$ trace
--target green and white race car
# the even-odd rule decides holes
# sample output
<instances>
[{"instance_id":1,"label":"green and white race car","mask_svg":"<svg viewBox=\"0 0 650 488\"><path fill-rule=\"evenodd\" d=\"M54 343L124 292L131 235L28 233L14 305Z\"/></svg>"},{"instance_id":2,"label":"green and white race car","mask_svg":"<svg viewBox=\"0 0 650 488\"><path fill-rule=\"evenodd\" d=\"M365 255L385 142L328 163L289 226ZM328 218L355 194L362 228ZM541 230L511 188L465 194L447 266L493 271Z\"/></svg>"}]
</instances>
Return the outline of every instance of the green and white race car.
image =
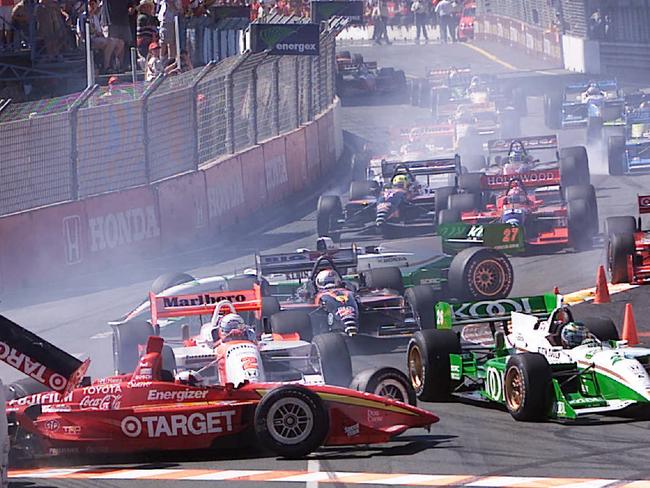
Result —
<instances>
[{"instance_id":1,"label":"green and white race car","mask_svg":"<svg viewBox=\"0 0 650 488\"><path fill-rule=\"evenodd\" d=\"M452 396L502 404L516 420L537 421L548 419L575 419L580 416L621 410L629 406L650 403L650 349L628 346L626 341L621 341L614 323L604 318L587 318L579 322L574 321L571 309L563 305L561 295L548 294L539 296L454 304L439 302L436 306L436 329L418 331L411 340L407 352L409 376L419 398L425 401L445 400ZM562 330L567 327L585 331L578 343L566 344Z\"/></svg>"}]
</instances>

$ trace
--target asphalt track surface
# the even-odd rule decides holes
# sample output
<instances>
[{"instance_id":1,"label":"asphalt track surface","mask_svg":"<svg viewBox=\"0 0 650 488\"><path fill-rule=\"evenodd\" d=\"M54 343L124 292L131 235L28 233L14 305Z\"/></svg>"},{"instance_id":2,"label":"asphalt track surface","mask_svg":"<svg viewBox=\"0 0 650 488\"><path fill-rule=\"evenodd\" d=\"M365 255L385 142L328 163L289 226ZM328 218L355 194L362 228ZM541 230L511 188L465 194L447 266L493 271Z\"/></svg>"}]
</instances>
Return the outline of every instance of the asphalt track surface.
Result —
<instances>
[{"instance_id":1,"label":"asphalt track surface","mask_svg":"<svg viewBox=\"0 0 650 488\"><path fill-rule=\"evenodd\" d=\"M148 468L183 469L356 472L462 475L569 477L579 478L650 479L648 434L650 422L638 418L602 417L575 424L550 423L542 424L517 423L504 411L467 404L423 404L442 418L429 433L413 429L393 443L374 447L320 451L307 460L289 461L252 450L200 453L179 453L93 460L93 464L124 469ZM1 312L77 356L93 358L92 375L106 375L111 370L111 340L106 322L121 315L143 299L153 278L166 271L189 271L196 276L230 273L253 265L252 253L293 250L314 245L315 213L305 206L292 212L291 218L279 217L242 236L167 258L154 260L107 275L85 278L78 283L44 290L7 294L0 305ZM567 252L513 259L516 276L514 295L549 292L556 284L564 293L594 285L597 265L603 261L603 248L580 253ZM492 72L513 71L496 60L465 45L428 44L357 48L367 59L404 69L409 76L420 76L425 66L470 65L475 71ZM635 214L635 194L650 187L650 176L607 177L606 165L597 148L589 148L592 180L597 189L601 220L610 215ZM388 126L427 117L425 110L396 106L343 107L343 128L378 141ZM223 486L254 487L264 482L247 480L211 481L45 479L14 479L14 486L115 486ZM612 315L620 325L624 300L632 299L636 308L640 333L650 332L646 289L636 289L627 296L615 296L615 303L596 311ZM554 67L548 63L520 55L497 45L481 44L491 54L522 70L542 70ZM388 365L404 368L404 352L367 354L354 357L355 370ZM540 98L529 98L529 115L521 126L528 135L548 133L543 125ZM582 130L560 132L561 145L585 144ZM5 382L18 378L13 371L5 368L0 371ZM330 192L345 192L347 183L341 175L340 184L331 187ZM47 466L71 466L68 460L54 460ZM593 305L581 306L580 313L594 314ZM289 486L318 486L317 482L285 484ZM579 486L606 486L595 482ZM347 486L342 481L333 486ZM271 486L284 486L276 481Z\"/></svg>"}]
</instances>

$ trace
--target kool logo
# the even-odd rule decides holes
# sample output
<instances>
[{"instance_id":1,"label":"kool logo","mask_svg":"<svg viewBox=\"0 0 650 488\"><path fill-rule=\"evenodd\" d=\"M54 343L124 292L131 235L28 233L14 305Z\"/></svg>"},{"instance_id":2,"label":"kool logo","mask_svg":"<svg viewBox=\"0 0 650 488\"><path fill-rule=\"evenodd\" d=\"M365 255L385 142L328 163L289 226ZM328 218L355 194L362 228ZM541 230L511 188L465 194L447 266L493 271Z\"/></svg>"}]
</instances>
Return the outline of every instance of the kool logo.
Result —
<instances>
[{"instance_id":1,"label":"kool logo","mask_svg":"<svg viewBox=\"0 0 650 488\"><path fill-rule=\"evenodd\" d=\"M58 392L64 390L67 383L67 379L61 375L50 370L44 365L34 360L28 356L7 345L6 343L0 341L0 359L8 364L41 383Z\"/></svg>"},{"instance_id":2,"label":"kool logo","mask_svg":"<svg viewBox=\"0 0 650 488\"><path fill-rule=\"evenodd\" d=\"M492 301L483 301L471 303L462 303L459 307L454 309L454 315L459 320L483 317L502 316L509 314L513 312L531 313L532 309L530 305L529 298L521 298L519 302L512 299L503 299Z\"/></svg>"},{"instance_id":3,"label":"kool logo","mask_svg":"<svg viewBox=\"0 0 650 488\"><path fill-rule=\"evenodd\" d=\"M140 418L135 416L124 417L121 422L121 430L128 437L133 438L138 437L142 434L150 438L186 436L191 435L199 435L228 432L233 431L233 419L236 414L235 409L226 411L210 412L205 413L199 412L187 415L181 414L166 416L145 416Z\"/></svg>"},{"instance_id":4,"label":"kool logo","mask_svg":"<svg viewBox=\"0 0 650 488\"><path fill-rule=\"evenodd\" d=\"M89 218L88 222L90 237L90 248L93 253L107 249L112 249L158 237L161 234L154 205L150 205L145 207L133 208L120 212Z\"/></svg>"},{"instance_id":5,"label":"kool logo","mask_svg":"<svg viewBox=\"0 0 650 488\"><path fill-rule=\"evenodd\" d=\"M472 225L469 230L468 229L467 236L468 238L481 239L483 236L484 231L484 227L481 225Z\"/></svg>"}]
</instances>

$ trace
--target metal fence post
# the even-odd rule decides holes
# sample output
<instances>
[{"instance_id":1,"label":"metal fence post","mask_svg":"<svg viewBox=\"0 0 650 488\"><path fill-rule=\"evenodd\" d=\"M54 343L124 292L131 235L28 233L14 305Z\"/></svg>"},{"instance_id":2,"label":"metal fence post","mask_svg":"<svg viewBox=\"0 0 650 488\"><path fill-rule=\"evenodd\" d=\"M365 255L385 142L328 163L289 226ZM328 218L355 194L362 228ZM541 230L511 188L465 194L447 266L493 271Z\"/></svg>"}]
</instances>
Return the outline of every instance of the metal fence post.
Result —
<instances>
[{"instance_id":1,"label":"metal fence post","mask_svg":"<svg viewBox=\"0 0 650 488\"><path fill-rule=\"evenodd\" d=\"M299 63L298 56L295 56L294 59L295 74L294 83L294 89L297 95L296 98L295 110L296 120L296 126L301 126L301 119L300 100L301 96L300 89L300 82Z\"/></svg>"},{"instance_id":2,"label":"metal fence post","mask_svg":"<svg viewBox=\"0 0 650 488\"><path fill-rule=\"evenodd\" d=\"M257 96L257 79L258 77L257 72L259 64L252 69L251 74L251 83L249 87L249 91L251 92L249 98L251 101L251 110L249 124L249 128L251 131L250 137L252 145L256 145L258 141L257 114L258 109Z\"/></svg>"},{"instance_id":3,"label":"metal fence post","mask_svg":"<svg viewBox=\"0 0 650 488\"><path fill-rule=\"evenodd\" d=\"M218 63L215 61L211 61L203 67L201 71L193 82L191 88L191 98L190 105L192 125L192 144L193 152L192 157L194 170L198 170L200 162L199 159L199 139L198 134L199 130L198 119L198 109L197 105L198 101L198 85L213 68Z\"/></svg>"},{"instance_id":4,"label":"metal fence post","mask_svg":"<svg viewBox=\"0 0 650 488\"><path fill-rule=\"evenodd\" d=\"M142 106L143 141L144 147L144 162L145 178L147 183L151 183L151 164L149 152L148 108L148 101L153 92L161 85L166 76L164 73L157 76L145 90L140 98Z\"/></svg>"},{"instance_id":5,"label":"metal fence post","mask_svg":"<svg viewBox=\"0 0 650 488\"><path fill-rule=\"evenodd\" d=\"M272 117L272 135L276 136L279 135L280 129L280 106L279 61L280 60L276 59L273 61L272 74L272 98L273 102L272 107L273 112Z\"/></svg>"},{"instance_id":6,"label":"metal fence post","mask_svg":"<svg viewBox=\"0 0 650 488\"><path fill-rule=\"evenodd\" d=\"M71 131L70 136L71 149L70 158L70 177L71 183L70 200L78 200L79 196L78 160L77 139L78 110L92 95L99 87L97 84L86 88L72 104L68 110Z\"/></svg>"},{"instance_id":7,"label":"metal fence post","mask_svg":"<svg viewBox=\"0 0 650 488\"><path fill-rule=\"evenodd\" d=\"M306 57L307 70L306 79L306 100L305 100L307 108L306 114L306 118L305 122L312 120L313 116L313 94L312 71L313 61L311 56Z\"/></svg>"}]
</instances>

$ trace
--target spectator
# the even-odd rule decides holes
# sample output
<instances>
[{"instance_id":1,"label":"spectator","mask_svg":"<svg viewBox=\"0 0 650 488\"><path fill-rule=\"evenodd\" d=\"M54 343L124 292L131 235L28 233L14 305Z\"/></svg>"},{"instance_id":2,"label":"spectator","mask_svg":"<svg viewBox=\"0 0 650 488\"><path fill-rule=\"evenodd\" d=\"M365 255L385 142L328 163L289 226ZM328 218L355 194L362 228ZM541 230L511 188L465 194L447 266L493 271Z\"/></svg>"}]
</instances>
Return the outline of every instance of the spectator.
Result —
<instances>
[{"instance_id":1,"label":"spectator","mask_svg":"<svg viewBox=\"0 0 650 488\"><path fill-rule=\"evenodd\" d=\"M26 42L29 38L29 32L30 18L24 0L20 0L12 9L11 20L14 31L14 42L17 42L16 36L18 36L20 40Z\"/></svg>"},{"instance_id":2,"label":"spectator","mask_svg":"<svg viewBox=\"0 0 650 488\"><path fill-rule=\"evenodd\" d=\"M453 14L453 4L448 0L441 0L436 6L435 11L438 16L439 22L441 39L443 43L448 43L448 33L453 43L455 40L455 20Z\"/></svg>"},{"instance_id":3,"label":"spectator","mask_svg":"<svg viewBox=\"0 0 650 488\"><path fill-rule=\"evenodd\" d=\"M416 43L419 43L421 32L426 42L428 42L428 36L426 26L426 8L424 3L420 0L414 0L411 6L411 10L413 13L415 22L416 30Z\"/></svg>"},{"instance_id":4,"label":"spectator","mask_svg":"<svg viewBox=\"0 0 650 488\"><path fill-rule=\"evenodd\" d=\"M189 71L193 69L193 66L187 50L181 50L180 55L180 60L181 62L180 69L177 65L175 60L165 68L165 73L169 75L174 75Z\"/></svg>"},{"instance_id":5,"label":"spectator","mask_svg":"<svg viewBox=\"0 0 650 488\"><path fill-rule=\"evenodd\" d=\"M452 0L453 25L452 37L455 42L457 39L457 35L459 23L462 16L463 6L463 2L456 0Z\"/></svg>"},{"instance_id":6,"label":"spectator","mask_svg":"<svg viewBox=\"0 0 650 488\"><path fill-rule=\"evenodd\" d=\"M59 57L66 41L66 34L62 16L58 7L54 0L40 0L35 9L35 14L37 25L37 40L43 43L45 50L46 56L51 59L55 57Z\"/></svg>"},{"instance_id":7,"label":"spectator","mask_svg":"<svg viewBox=\"0 0 650 488\"><path fill-rule=\"evenodd\" d=\"M103 31L105 37L122 40L124 44L124 50L128 51L133 44L133 40L131 31L129 15L133 7L132 0L102 0L100 11L100 18ZM123 59L119 59L119 63L121 67Z\"/></svg>"},{"instance_id":8,"label":"spectator","mask_svg":"<svg viewBox=\"0 0 650 488\"><path fill-rule=\"evenodd\" d=\"M372 18L374 23L373 40L376 44L381 44L382 39L386 40L386 44L391 44L387 34L388 12L388 8L385 0L378 0L372 12Z\"/></svg>"},{"instance_id":9,"label":"spectator","mask_svg":"<svg viewBox=\"0 0 650 488\"><path fill-rule=\"evenodd\" d=\"M119 95L128 95L128 92L118 87L120 82L119 78L115 76L111 76L108 81L107 90L99 97L104 99Z\"/></svg>"},{"instance_id":10,"label":"spectator","mask_svg":"<svg viewBox=\"0 0 650 488\"><path fill-rule=\"evenodd\" d=\"M98 5L98 0L88 0L88 20L90 28L91 46L92 50L99 50L102 54L102 73L107 73L113 70L120 71L121 67L121 63L124 53L124 41L116 38L108 38L103 35L100 20ZM86 12L81 14L78 20L77 30L80 42L85 42Z\"/></svg>"},{"instance_id":11,"label":"spectator","mask_svg":"<svg viewBox=\"0 0 650 488\"><path fill-rule=\"evenodd\" d=\"M0 0L0 49L10 46L13 40L12 13L14 6L14 0Z\"/></svg>"},{"instance_id":12,"label":"spectator","mask_svg":"<svg viewBox=\"0 0 650 488\"><path fill-rule=\"evenodd\" d=\"M182 15L182 4L181 0L159 0L159 4L158 19L160 23L159 32L161 51L161 55L164 57L174 58L176 55L176 41L174 17Z\"/></svg>"},{"instance_id":13,"label":"spectator","mask_svg":"<svg viewBox=\"0 0 650 488\"><path fill-rule=\"evenodd\" d=\"M159 20L154 16L155 8L155 3L151 0L141 0L138 9L136 43L139 54L144 58L146 58L148 54L148 46L153 42L158 42L158 32Z\"/></svg>"},{"instance_id":14,"label":"spectator","mask_svg":"<svg viewBox=\"0 0 650 488\"><path fill-rule=\"evenodd\" d=\"M605 26L599 8L592 13L589 19L588 24L588 38L595 40L603 40L605 36Z\"/></svg>"},{"instance_id":15,"label":"spectator","mask_svg":"<svg viewBox=\"0 0 650 488\"><path fill-rule=\"evenodd\" d=\"M167 59L161 56L161 48L158 42L152 42L148 47L149 54L146 61L145 70L145 81L149 82L154 80L159 75L164 73L167 62Z\"/></svg>"}]
</instances>

